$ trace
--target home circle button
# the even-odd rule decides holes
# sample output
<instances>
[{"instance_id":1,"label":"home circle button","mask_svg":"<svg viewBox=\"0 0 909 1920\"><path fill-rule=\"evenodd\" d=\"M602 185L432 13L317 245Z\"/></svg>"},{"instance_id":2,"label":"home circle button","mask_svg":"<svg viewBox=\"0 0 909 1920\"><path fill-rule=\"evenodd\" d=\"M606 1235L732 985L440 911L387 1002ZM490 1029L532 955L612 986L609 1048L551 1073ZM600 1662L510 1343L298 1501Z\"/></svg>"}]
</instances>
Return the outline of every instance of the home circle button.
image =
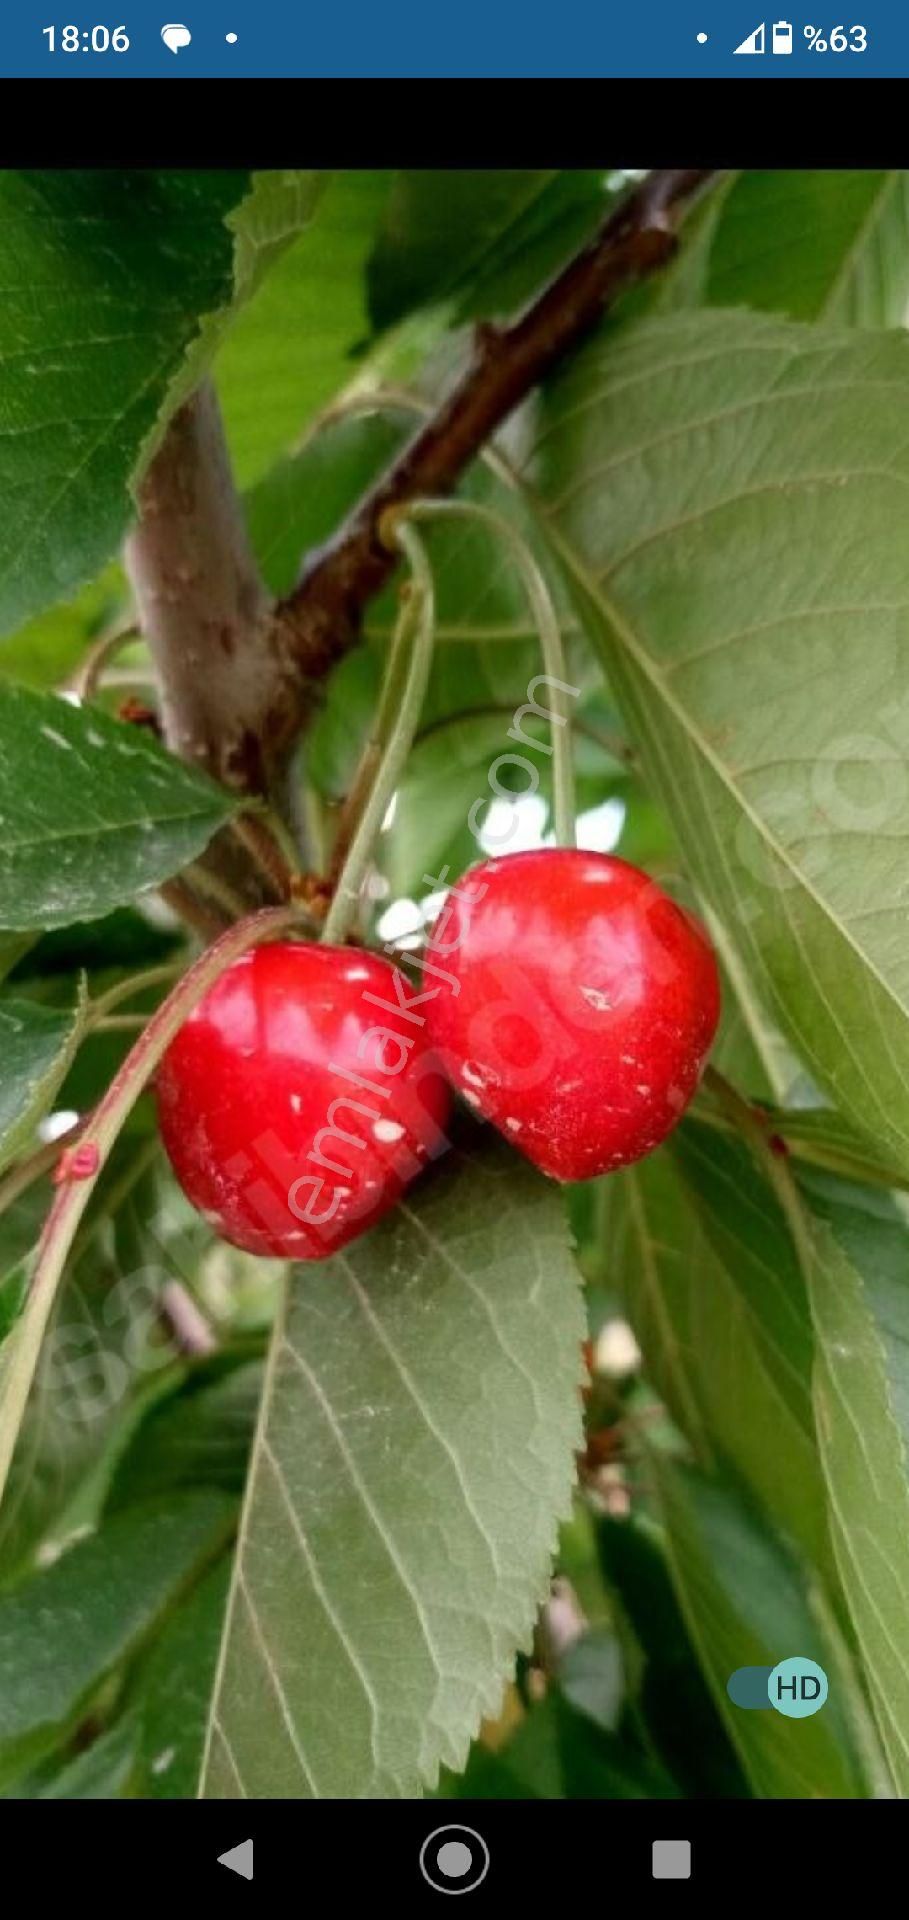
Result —
<instances>
[{"instance_id":1,"label":"home circle button","mask_svg":"<svg viewBox=\"0 0 909 1920\"><path fill-rule=\"evenodd\" d=\"M489 1866L489 1851L482 1837L473 1829L459 1825L449 1825L434 1830L423 1843L419 1859L421 1872L431 1887L444 1894L458 1894L472 1891L479 1886L485 1877Z\"/></svg>"}]
</instances>

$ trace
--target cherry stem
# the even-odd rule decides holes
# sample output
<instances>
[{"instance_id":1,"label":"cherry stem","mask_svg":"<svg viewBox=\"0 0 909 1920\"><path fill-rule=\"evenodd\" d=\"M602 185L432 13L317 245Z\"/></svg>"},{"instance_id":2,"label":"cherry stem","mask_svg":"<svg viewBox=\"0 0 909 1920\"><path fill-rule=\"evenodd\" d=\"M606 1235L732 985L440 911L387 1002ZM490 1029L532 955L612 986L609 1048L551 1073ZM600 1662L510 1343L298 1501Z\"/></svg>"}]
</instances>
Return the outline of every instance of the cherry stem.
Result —
<instances>
[{"instance_id":1,"label":"cherry stem","mask_svg":"<svg viewBox=\"0 0 909 1920\"><path fill-rule=\"evenodd\" d=\"M45 1334L70 1249L97 1180L130 1113L168 1047L192 1011L228 966L244 952L299 922L295 908L286 906L254 913L230 928L194 962L152 1016L117 1072L81 1136L82 1145L96 1147L97 1164L87 1177L63 1179L42 1230L30 1279L26 1304L4 1347L0 1387L0 1491L1 1497Z\"/></svg>"},{"instance_id":2,"label":"cherry stem","mask_svg":"<svg viewBox=\"0 0 909 1920\"><path fill-rule=\"evenodd\" d=\"M411 577L404 590L376 722L377 735L384 724L388 733L344 861L321 937L324 943L343 944L357 913L362 885L371 861L374 846L390 804L399 784L422 711L431 663L434 633L435 599L432 573L423 541L404 516L396 513L387 525L387 538L401 548L411 566Z\"/></svg>"},{"instance_id":3,"label":"cherry stem","mask_svg":"<svg viewBox=\"0 0 909 1920\"><path fill-rule=\"evenodd\" d=\"M283 901L289 897L293 879L300 873L300 859L292 838L282 822L279 829L278 817L271 809L249 807L235 815L230 830L245 847L273 895Z\"/></svg>"},{"instance_id":4,"label":"cherry stem","mask_svg":"<svg viewBox=\"0 0 909 1920\"><path fill-rule=\"evenodd\" d=\"M787 1159L775 1153L766 1127L753 1109L717 1068L707 1065L701 1082L712 1094L751 1150L754 1159L765 1174L785 1219L799 1264L807 1282L815 1264L815 1253L802 1201Z\"/></svg>"},{"instance_id":5,"label":"cherry stem","mask_svg":"<svg viewBox=\"0 0 909 1920\"><path fill-rule=\"evenodd\" d=\"M125 1001L136 997L140 994L157 986L172 983L185 971L185 963L181 960L161 964L136 973L117 983L90 1003L89 1020L93 1021L104 1017Z\"/></svg>"},{"instance_id":6,"label":"cherry stem","mask_svg":"<svg viewBox=\"0 0 909 1920\"><path fill-rule=\"evenodd\" d=\"M571 714L567 704L569 694L577 691L568 683L561 629L547 581L526 541L502 515L482 504L462 499L444 500L425 500L410 502L402 512L409 520L472 519L494 530L509 549L523 581L532 616L539 637L545 674L550 686L552 700L550 729L552 764L553 820L556 845L563 847L576 846L576 815L571 733ZM396 516L394 524L399 527L402 521Z\"/></svg>"},{"instance_id":7,"label":"cherry stem","mask_svg":"<svg viewBox=\"0 0 909 1920\"><path fill-rule=\"evenodd\" d=\"M374 784L406 686L412 651L409 622L399 618L391 641L382 685L374 719L348 794L342 808L332 853L329 877L335 888L345 866L356 831Z\"/></svg>"},{"instance_id":8,"label":"cherry stem","mask_svg":"<svg viewBox=\"0 0 909 1920\"><path fill-rule=\"evenodd\" d=\"M136 619L132 617L125 622L118 623L101 634L89 648L76 670L65 684L81 703L94 699L103 675L110 661L127 646L137 644L142 638Z\"/></svg>"}]
</instances>

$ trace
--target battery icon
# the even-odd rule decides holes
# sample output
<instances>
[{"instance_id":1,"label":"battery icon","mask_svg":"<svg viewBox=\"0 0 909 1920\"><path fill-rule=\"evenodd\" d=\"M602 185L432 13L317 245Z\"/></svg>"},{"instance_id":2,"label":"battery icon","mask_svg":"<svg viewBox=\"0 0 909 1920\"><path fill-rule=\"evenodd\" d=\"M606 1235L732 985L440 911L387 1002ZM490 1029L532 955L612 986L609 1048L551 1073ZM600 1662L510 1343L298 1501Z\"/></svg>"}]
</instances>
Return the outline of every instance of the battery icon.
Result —
<instances>
[{"instance_id":1,"label":"battery icon","mask_svg":"<svg viewBox=\"0 0 909 1920\"><path fill-rule=\"evenodd\" d=\"M793 24L783 21L772 24L772 54L777 55L791 55L793 48Z\"/></svg>"}]
</instances>

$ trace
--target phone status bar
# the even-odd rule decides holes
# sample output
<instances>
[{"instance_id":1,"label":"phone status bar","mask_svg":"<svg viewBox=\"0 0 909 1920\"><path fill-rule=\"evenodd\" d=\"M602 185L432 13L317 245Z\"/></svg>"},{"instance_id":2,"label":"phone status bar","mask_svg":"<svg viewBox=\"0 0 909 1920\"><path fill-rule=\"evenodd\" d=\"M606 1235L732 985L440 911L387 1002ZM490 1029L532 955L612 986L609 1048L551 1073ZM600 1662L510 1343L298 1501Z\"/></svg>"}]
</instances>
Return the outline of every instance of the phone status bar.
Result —
<instances>
[{"instance_id":1,"label":"phone status bar","mask_svg":"<svg viewBox=\"0 0 909 1920\"><path fill-rule=\"evenodd\" d=\"M693 0L682 9L676 0L653 0L637 9L591 8L589 0L499 0L492 10L485 0L459 0L458 8L428 9L422 0L395 0L390 8L376 9L370 0L350 0L344 9L289 9L285 0L182 0L178 19L169 18L159 0L112 0L111 8L68 4L57 10L52 4L6 20L0 51L0 74L29 78L136 77L409 78L521 78L876 77L909 75L909 17L878 0L838 19L814 9L807 17L761 18L726 0Z\"/></svg>"}]
</instances>

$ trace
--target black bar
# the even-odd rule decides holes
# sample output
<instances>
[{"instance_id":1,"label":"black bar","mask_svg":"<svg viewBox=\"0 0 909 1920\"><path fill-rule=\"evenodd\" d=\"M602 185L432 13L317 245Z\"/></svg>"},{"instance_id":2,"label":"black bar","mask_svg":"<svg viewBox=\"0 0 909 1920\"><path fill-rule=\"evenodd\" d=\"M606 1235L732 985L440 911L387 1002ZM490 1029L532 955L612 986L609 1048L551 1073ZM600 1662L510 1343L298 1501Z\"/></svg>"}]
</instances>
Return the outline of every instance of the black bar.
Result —
<instances>
[{"instance_id":1,"label":"black bar","mask_svg":"<svg viewBox=\"0 0 909 1920\"><path fill-rule=\"evenodd\" d=\"M172 82L123 77L118 80L90 79L54 84L41 80L0 81L0 165L5 167L140 166L358 167L406 164L430 167L565 166L610 168L636 158L646 166L795 167L899 167L905 162L904 115L907 82L900 80L729 80L429 81L197 80Z\"/></svg>"},{"instance_id":2,"label":"black bar","mask_svg":"<svg viewBox=\"0 0 909 1920\"><path fill-rule=\"evenodd\" d=\"M4 1802L0 1811L0 1845L7 1882L18 1867L44 1905L50 1897L87 1899L102 1914L122 1903L124 1887L141 1886L144 1899L188 1902L196 1895L251 1911L257 1898L292 1894L295 1911L332 1911L352 1899L387 1904L398 1914L439 1912L445 1897L422 1876L419 1857L430 1834L435 1858L446 1837L438 1829L471 1829L476 1839L452 1836L458 1846L468 1845L479 1872L488 1849L488 1866L478 1887L462 1891L466 1912L502 1910L505 1902L527 1897L532 1914L559 1914L583 1897L612 1905L623 1895L647 1895L646 1913L702 1909L705 1896L715 1892L734 1906L742 1894L793 1911L803 1899L814 1912L827 1892L867 1900L870 1872L877 1886L902 1883L909 1835L909 1814L902 1802L475 1802L445 1800L417 1802ZM691 1843L690 1879L653 1879L652 1844L665 1840ZM253 1882L219 1864L219 1856L253 1841Z\"/></svg>"}]
</instances>

